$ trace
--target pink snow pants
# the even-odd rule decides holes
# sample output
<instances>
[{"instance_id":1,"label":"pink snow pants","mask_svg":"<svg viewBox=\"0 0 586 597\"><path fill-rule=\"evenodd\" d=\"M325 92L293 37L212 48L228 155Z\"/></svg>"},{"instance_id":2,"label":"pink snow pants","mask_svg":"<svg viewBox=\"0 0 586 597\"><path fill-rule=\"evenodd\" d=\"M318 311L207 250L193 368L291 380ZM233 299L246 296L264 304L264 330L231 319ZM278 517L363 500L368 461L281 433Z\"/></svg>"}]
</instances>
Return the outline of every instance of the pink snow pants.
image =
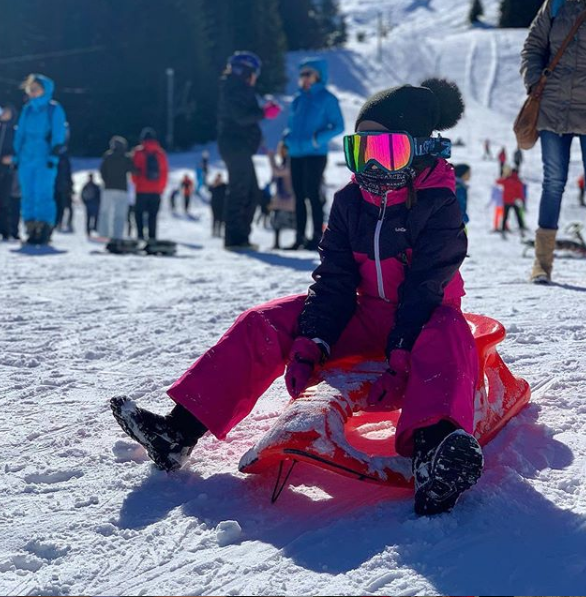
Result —
<instances>
[{"instance_id":1,"label":"pink snow pants","mask_svg":"<svg viewBox=\"0 0 586 597\"><path fill-rule=\"evenodd\" d=\"M305 295L274 300L244 312L214 347L201 356L194 364L168 391L170 397L189 411L220 439L249 414L260 397L284 371L292 344L298 334L297 321L304 305ZM412 349L411 358L411 372L396 436L396 447L399 454L411 457L413 449L413 435L416 430L446 420L472 434L474 423L474 395L478 374L478 356L474 340L466 320L457 306L444 305L437 308ZM383 358L389 332L393 326L396 307L381 300L369 297L360 297L357 310L338 342L332 348L332 358L360 355Z\"/></svg>"}]
</instances>

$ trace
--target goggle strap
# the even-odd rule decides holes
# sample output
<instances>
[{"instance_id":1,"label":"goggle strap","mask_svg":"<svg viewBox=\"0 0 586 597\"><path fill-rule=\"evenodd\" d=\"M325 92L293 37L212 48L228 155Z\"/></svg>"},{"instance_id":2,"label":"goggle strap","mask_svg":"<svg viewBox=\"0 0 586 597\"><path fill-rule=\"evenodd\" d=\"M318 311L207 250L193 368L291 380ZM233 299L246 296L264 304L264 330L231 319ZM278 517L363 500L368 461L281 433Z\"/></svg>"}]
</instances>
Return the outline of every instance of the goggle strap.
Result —
<instances>
[{"instance_id":1,"label":"goggle strap","mask_svg":"<svg viewBox=\"0 0 586 597\"><path fill-rule=\"evenodd\" d=\"M418 157L427 156L438 157L448 159L451 157L451 140L441 137L421 137L419 138L414 138L414 142L415 156Z\"/></svg>"}]
</instances>

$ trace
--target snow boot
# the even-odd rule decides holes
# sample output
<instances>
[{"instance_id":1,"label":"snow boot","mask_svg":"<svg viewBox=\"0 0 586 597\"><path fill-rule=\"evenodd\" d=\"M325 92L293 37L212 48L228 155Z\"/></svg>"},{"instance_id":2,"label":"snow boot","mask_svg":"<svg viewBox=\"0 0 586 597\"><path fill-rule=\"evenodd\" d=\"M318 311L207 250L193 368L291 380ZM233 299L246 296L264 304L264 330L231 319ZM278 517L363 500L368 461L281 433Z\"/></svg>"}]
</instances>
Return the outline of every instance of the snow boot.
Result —
<instances>
[{"instance_id":1,"label":"snow boot","mask_svg":"<svg viewBox=\"0 0 586 597\"><path fill-rule=\"evenodd\" d=\"M445 435L448 427L454 428L450 423L441 423L432 427L417 431L415 435L415 450L413 460L413 471L415 479L415 513L420 516L430 516L448 512L454 508L462 494L475 485L481 476L485 464L481 446L473 436L462 430L453 431ZM438 444L437 438L445 436Z\"/></svg>"},{"instance_id":2,"label":"snow boot","mask_svg":"<svg viewBox=\"0 0 586 597\"><path fill-rule=\"evenodd\" d=\"M114 417L124 432L145 448L150 458L159 469L170 472L180 469L185 463L200 438L207 432L207 428L181 406L176 406L170 414L166 416L157 415L139 407L131 400L124 396L111 398L110 404Z\"/></svg>"},{"instance_id":3,"label":"snow boot","mask_svg":"<svg viewBox=\"0 0 586 597\"><path fill-rule=\"evenodd\" d=\"M53 227L49 224L45 222L40 222L37 228L37 243L40 245L47 245L50 243L53 230Z\"/></svg>"},{"instance_id":4,"label":"snow boot","mask_svg":"<svg viewBox=\"0 0 586 597\"><path fill-rule=\"evenodd\" d=\"M25 222L25 225L27 237L26 244L31 245L35 245L39 244L40 229L41 223L37 221L31 220L33 221L29 221Z\"/></svg>"},{"instance_id":5,"label":"snow boot","mask_svg":"<svg viewBox=\"0 0 586 597\"><path fill-rule=\"evenodd\" d=\"M535 244L535 260L531 276L531 282L535 284L540 284L545 285L550 283L552 274L557 231L548 229L539 228L536 233Z\"/></svg>"}]
</instances>

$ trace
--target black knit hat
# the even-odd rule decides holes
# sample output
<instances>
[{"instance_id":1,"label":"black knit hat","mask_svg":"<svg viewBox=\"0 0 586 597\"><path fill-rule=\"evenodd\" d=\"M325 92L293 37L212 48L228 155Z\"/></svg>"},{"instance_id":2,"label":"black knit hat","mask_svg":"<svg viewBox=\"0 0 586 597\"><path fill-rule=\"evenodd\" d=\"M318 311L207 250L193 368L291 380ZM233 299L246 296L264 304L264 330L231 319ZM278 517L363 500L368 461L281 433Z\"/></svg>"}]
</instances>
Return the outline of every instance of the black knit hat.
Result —
<instances>
[{"instance_id":1,"label":"black knit hat","mask_svg":"<svg viewBox=\"0 0 586 597\"><path fill-rule=\"evenodd\" d=\"M456 84L443 79L428 79L422 83L420 87L405 85L381 91L370 98L362 108L357 119L356 129L361 122L369 120L380 124L390 131L407 131L414 137L430 137L434 131L442 131L452 128L462 117L464 110L464 104L461 93Z\"/></svg>"}]
</instances>

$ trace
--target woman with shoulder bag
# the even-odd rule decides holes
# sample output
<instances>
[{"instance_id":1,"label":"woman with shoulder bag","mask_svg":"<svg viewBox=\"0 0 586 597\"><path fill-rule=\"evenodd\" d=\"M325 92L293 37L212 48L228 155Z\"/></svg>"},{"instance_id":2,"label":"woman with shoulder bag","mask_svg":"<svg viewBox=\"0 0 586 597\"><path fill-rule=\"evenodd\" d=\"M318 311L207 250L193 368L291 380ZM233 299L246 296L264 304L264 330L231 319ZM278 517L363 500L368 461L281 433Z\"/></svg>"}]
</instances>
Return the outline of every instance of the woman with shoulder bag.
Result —
<instances>
[{"instance_id":1,"label":"woman with shoulder bag","mask_svg":"<svg viewBox=\"0 0 586 597\"><path fill-rule=\"evenodd\" d=\"M536 257L531 276L533 283L546 284L551 282L554 250L563 193L567 182L571 145L574 137L579 136L584 161L586 167L586 26L586 0L546 0L532 24L522 52L521 73L528 91L538 102L538 114L536 127L541 141L544 175L539 217L539 228L536 235Z\"/></svg>"}]
</instances>

